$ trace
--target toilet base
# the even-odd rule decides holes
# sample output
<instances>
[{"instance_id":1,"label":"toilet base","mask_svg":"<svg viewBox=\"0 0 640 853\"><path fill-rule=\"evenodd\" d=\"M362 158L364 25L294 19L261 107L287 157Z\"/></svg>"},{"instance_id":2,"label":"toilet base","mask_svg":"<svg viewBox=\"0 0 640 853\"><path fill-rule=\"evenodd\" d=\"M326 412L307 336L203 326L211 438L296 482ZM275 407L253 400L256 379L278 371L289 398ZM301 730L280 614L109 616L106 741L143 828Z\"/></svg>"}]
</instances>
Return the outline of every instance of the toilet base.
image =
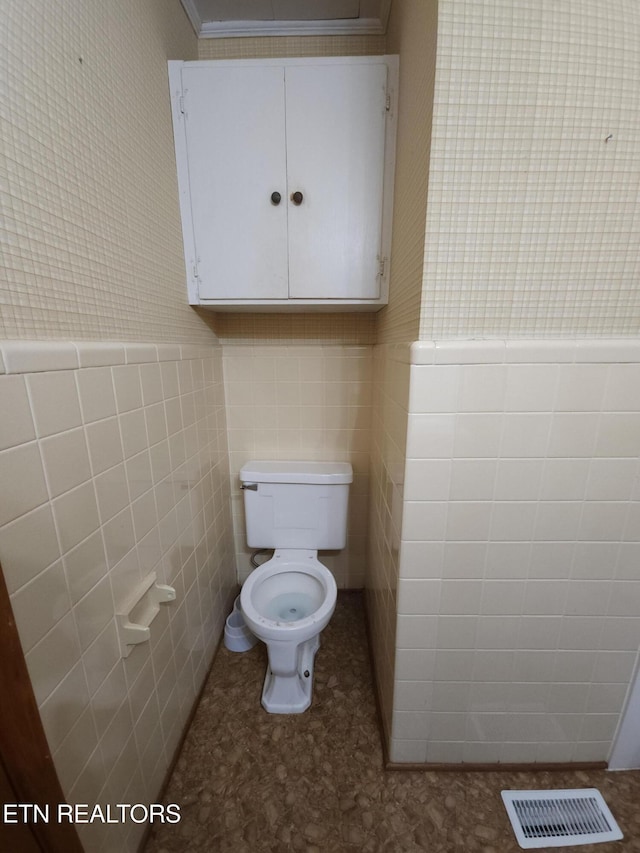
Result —
<instances>
[{"instance_id":1,"label":"toilet base","mask_svg":"<svg viewBox=\"0 0 640 853\"><path fill-rule=\"evenodd\" d=\"M320 636L319 634L299 646L298 670L293 675L281 676L274 675L268 665L262 693L262 705L268 713L277 714L296 714L303 713L310 705L312 700L313 680L313 672L315 656L320 645Z\"/></svg>"}]
</instances>

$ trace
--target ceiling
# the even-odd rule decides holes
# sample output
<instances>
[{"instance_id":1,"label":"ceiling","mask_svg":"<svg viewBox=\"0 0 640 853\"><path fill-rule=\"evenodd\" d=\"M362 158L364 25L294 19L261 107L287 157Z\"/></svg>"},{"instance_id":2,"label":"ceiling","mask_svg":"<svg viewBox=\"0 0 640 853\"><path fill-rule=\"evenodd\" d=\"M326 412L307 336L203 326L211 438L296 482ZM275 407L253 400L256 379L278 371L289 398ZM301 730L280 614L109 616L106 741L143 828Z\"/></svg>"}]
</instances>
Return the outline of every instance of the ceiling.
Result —
<instances>
[{"instance_id":1,"label":"ceiling","mask_svg":"<svg viewBox=\"0 0 640 853\"><path fill-rule=\"evenodd\" d=\"M180 0L198 36L203 38L272 35L342 35L346 34L377 35L385 33L391 0Z\"/></svg>"}]
</instances>

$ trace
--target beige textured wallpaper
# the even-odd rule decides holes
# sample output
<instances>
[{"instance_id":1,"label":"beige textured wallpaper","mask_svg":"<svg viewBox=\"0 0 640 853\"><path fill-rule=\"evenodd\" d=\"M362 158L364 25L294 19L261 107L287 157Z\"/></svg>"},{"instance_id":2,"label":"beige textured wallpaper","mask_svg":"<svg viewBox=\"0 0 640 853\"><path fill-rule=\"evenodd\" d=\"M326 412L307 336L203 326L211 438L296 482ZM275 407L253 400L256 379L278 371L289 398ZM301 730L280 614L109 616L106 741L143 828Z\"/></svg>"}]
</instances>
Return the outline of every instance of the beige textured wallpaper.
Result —
<instances>
[{"instance_id":1,"label":"beige textured wallpaper","mask_svg":"<svg viewBox=\"0 0 640 853\"><path fill-rule=\"evenodd\" d=\"M99 339L208 343L214 339L206 323L187 304L166 64L167 59L192 59L197 57L197 40L178 0L81 0L29 0L5 5L0 26L0 74L5 85L7 109L0 126L1 168L5 175L2 192L2 270L0 274L0 338Z\"/></svg>"},{"instance_id":2,"label":"beige textured wallpaper","mask_svg":"<svg viewBox=\"0 0 640 853\"><path fill-rule=\"evenodd\" d=\"M383 55L385 51L385 36L303 36L226 38L200 39L198 45L198 58L202 60L217 59L237 59L297 57L308 56L332 56Z\"/></svg>"},{"instance_id":3,"label":"beige textured wallpaper","mask_svg":"<svg viewBox=\"0 0 640 853\"><path fill-rule=\"evenodd\" d=\"M565 0L561 3L543 0L440 0L437 61L420 338L491 336L525 337L637 335L640 329L640 211L638 207L640 184L640 6L623 0Z\"/></svg>"},{"instance_id":4,"label":"beige textured wallpaper","mask_svg":"<svg viewBox=\"0 0 640 853\"><path fill-rule=\"evenodd\" d=\"M400 56L400 73L393 230L390 273L390 304L378 314L377 335L380 342L413 340L417 337L420 319L420 300L423 272L426 210L434 81L438 6L436 0L405 0L393 4L388 30L387 51Z\"/></svg>"}]
</instances>

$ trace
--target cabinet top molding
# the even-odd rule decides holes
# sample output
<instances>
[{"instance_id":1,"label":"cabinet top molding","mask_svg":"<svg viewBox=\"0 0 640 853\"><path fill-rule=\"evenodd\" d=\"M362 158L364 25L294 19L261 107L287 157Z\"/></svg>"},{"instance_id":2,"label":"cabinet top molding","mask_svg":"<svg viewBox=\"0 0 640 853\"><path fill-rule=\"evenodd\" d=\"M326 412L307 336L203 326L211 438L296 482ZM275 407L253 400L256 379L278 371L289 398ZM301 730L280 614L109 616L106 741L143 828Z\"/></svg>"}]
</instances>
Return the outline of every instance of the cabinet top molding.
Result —
<instances>
[{"instance_id":1,"label":"cabinet top molding","mask_svg":"<svg viewBox=\"0 0 640 853\"><path fill-rule=\"evenodd\" d=\"M229 12L229 4L221 5L214 0L180 0L198 38L213 38L262 36L383 35L386 31L392 0L360 0L356 7L348 0L317 0L312 4L307 3L302 16L297 0L264 0L245 2L238 0L233 4L233 11ZM251 18L256 15L257 8L261 11L261 20Z\"/></svg>"},{"instance_id":2,"label":"cabinet top molding","mask_svg":"<svg viewBox=\"0 0 640 853\"><path fill-rule=\"evenodd\" d=\"M168 65L170 72L185 67L191 68L224 67L276 67L358 65L366 65L381 64L397 69L399 57L395 55L375 55L371 56L328 56L306 57L232 59L215 59L186 61L182 60L169 60Z\"/></svg>"}]
</instances>

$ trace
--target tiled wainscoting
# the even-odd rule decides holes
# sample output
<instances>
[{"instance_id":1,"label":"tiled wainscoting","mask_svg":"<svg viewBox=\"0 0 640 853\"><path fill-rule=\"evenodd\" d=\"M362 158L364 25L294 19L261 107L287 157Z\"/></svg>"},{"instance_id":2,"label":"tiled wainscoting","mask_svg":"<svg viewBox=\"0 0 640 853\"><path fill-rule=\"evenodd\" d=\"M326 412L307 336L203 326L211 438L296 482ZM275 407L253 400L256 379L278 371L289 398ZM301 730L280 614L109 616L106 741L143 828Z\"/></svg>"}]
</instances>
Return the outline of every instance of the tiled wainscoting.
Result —
<instances>
[{"instance_id":1,"label":"tiled wainscoting","mask_svg":"<svg viewBox=\"0 0 640 853\"><path fill-rule=\"evenodd\" d=\"M370 428L371 410L371 347L367 345L246 345L224 344L223 350L236 559L240 581L244 581L251 569L249 560L251 552L246 543L244 512L238 474L244 463L251 459L331 460L349 462L353 465L354 479L349 494L348 543L341 552L322 552L321 560L333 573L340 588L360 588L364 585L368 500Z\"/></svg>"},{"instance_id":2,"label":"tiled wainscoting","mask_svg":"<svg viewBox=\"0 0 640 853\"><path fill-rule=\"evenodd\" d=\"M607 760L640 643L640 343L624 341L488 341L415 344L404 352L411 363L406 460L402 483L393 484L403 491L391 759L400 762L553 762Z\"/></svg>"},{"instance_id":3,"label":"tiled wainscoting","mask_svg":"<svg viewBox=\"0 0 640 853\"><path fill-rule=\"evenodd\" d=\"M4 374L0 376L0 483L0 557L44 726L64 792L72 803L154 802L211 659L236 588L231 524L221 348L176 345L0 342ZM151 641L135 647L127 659L120 658L114 612L150 572L176 589L176 601L162 606L151 626ZM144 826L90 824L79 829L86 850L134 851Z\"/></svg>"},{"instance_id":4,"label":"tiled wainscoting","mask_svg":"<svg viewBox=\"0 0 640 853\"><path fill-rule=\"evenodd\" d=\"M406 356L407 348L400 345L386 345L374 347L374 396L372 434L368 572L365 581L369 636L385 739L389 740L392 720L395 655L397 592L403 500L402 485L404 481L410 369Z\"/></svg>"}]
</instances>

